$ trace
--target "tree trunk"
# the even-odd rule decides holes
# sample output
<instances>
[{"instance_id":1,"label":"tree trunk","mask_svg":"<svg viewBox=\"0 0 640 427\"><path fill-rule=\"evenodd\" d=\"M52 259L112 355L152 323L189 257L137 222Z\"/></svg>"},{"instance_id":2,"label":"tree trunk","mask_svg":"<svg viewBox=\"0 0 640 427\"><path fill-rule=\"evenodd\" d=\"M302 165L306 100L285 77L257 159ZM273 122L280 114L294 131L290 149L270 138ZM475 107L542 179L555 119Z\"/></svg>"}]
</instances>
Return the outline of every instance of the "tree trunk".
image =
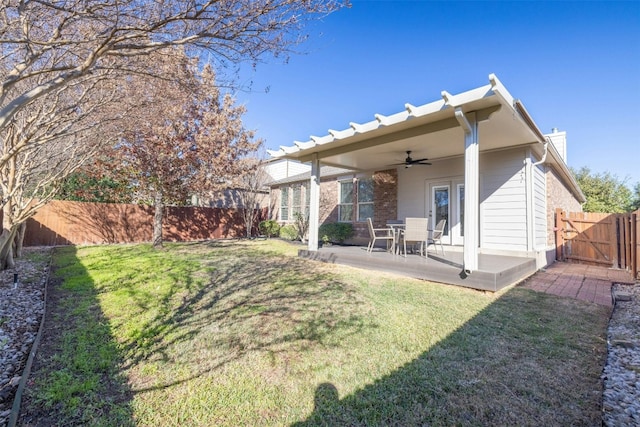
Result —
<instances>
[{"instance_id":1,"label":"tree trunk","mask_svg":"<svg viewBox=\"0 0 640 427\"><path fill-rule=\"evenodd\" d=\"M253 225L255 221L255 210L250 208L244 207L245 224L246 232L246 237L251 239L252 235L252 231Z\"/></svg>"},{"instance_id":2,"label":"tree trunk","mask_svg":"<svg viewBox=\"0 0 640 427\"><path fill-rule=\"evenodd\" d=\"M152 242L154 248L162 248L163 246L162 228L163 216L163 211L164 207L163 203L162 190L156 190L154 201L155 209L153 225L153 235Z\"/></svg>"},{"instance_id":3,"label":"tree trunk","mask_svg":"<svg viewBox=\"0 0 640 427\"><path fill-rule=\"evenodd\" d=\"M16 258L20 258L22 257L23 249L23 244L26 231L26 221L23 222L19 224L17 231L15 241L15 256Z\"/></svg>"},{"instance_id":4,"label":"tree trunk","mask_svg":"<svg viewBox=\"0 0 640 427\"><path fill-rule=\"evenodd\" d=\"M13 268L15 266L13 258L13 246L15 235L17 228L13 223L11 216L11 212L12 206L10 202L7 202L3 207L2 232L0 235L0 270L5 270L9 268Z\"/></svg>"}]
</instances>

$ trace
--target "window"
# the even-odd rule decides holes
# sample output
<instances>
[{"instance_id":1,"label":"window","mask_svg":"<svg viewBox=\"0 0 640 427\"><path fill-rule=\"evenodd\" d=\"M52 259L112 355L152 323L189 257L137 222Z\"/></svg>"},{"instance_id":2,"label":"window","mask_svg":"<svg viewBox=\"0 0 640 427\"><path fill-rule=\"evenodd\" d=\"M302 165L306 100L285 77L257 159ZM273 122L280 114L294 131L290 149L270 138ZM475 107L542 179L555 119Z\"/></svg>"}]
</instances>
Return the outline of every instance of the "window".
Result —
<instances>
[{"instance_id":1,"label":"window","mask_svg":"<svg viewBox=\"0 0 640 427\"><path fill-rule=\"evenodd\" d=\"M358 210L358 221L366 221L367 217L373 219L374 213L374 187L372 179L363 179L358 181L358 190L357 194Z\"/></svg>"},{"instance_id":2,"label":"window","mask_svg":"<svg viewBox=\"0 0 640 427\"><path fill-rule=\"evenodd\" d=\"M280 210L280 221L288 221L289 217L289 187L281 187Z\"/></svg>"},{"instance_id":3,"label":"window","mask_svg":"<svg viewBox=\"0 0 640 427\"><path fill-rule=\"evenodd\" d=\"M353 219L353 181L342 181L338 184L340 185L339 197L338 214L338 218L340 222L351 222Z\"/></svg>"},{"instance_id":4,"label":"window","mask_svg":"<svg viewBox=\"0 0 640 427\"><path fill-rule=\"evenodd\" d=\"M280 187L281 189L280 212L280 221L291 221L295 220L295 213L301 213L307 216L309 215L309 182Z\"/></svg>"},{"instance_id":5,"label":"window","mask_svg":"<svg viewBox=\"0 0 640 427\"><path fill-rule=\"evenodd\" d=\"M309 216L310 212L310 185L308 181L301 186L304 188L304 212L307 217Z\"/></svg>"},{"instance_id":6,"label":"window","mask_svg":"<svg viewBox=\"0 0 640 427\"><path fill-rule=\"evenodd\" d=\"M292 186L292 216L295 218L296 213L302 212L303 200L302 185L299 184Z\"/></svg>"}]
</instances>

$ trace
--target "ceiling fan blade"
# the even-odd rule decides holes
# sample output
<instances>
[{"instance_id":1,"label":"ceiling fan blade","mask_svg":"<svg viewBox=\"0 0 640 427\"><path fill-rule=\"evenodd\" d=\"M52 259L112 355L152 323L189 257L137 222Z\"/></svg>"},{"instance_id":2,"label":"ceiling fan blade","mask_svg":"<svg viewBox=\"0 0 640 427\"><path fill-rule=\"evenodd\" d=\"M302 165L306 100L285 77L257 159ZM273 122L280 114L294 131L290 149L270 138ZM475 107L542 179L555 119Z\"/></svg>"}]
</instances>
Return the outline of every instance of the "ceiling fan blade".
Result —
<instances>
[{"instance_id":1,"label":"ceiling fan blade","mask_svg":"<svg viewBox=\"0 0 640 427\"><path fill-rule=\"evenodd\" d=\"M423 158L421 159L413 159L412 158L411 163L417 163L429 160L428 158Z\"/></svg>"},{"instance_id":2,"label":"ceiling fan blade","mask_svg":"<svg viewBox=\"0 0 640 427\"><path fill-rule=\"evenodd\" d=\"M426 165L432 165L432 163L428 162L416 162L413 164Z\"/></svg>"}]
</instances>

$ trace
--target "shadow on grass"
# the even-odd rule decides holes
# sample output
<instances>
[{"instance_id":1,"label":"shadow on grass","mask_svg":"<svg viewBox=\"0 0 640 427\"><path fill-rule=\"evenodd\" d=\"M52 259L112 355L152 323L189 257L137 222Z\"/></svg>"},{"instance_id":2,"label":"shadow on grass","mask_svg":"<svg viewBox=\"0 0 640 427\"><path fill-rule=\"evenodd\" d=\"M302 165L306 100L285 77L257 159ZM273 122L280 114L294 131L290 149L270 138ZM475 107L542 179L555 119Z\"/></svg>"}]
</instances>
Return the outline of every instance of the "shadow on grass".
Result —
<instances>
[{"instance_id":1,"label":"shadow on grass","mask_svg":"<svg viewBox=\"0 0 640 427\"><path fill-rule=\"evenodd\" d=\"M101 290L113 294L127 294L127 315L139 313L141 321L120 337L120 350L125 362L121 369L128 370L141 366L162 365L178 362L189 366L188 373L151 377L144 372L132 374L139 380L133 388L133 394L168 388L195 379L251 352L260 351L275 357L280 353L317 344L334 345L326 338L359 333L363 328L374 326L362 311L357 293L339 280L336 275L325 272L314 272L305 261L262 249L256 250L239 242L216 241L174 245L168 244L164 250L148 254L155 261L148 266L139 265L135 280L126 280L131 273L122 270L113 274L123 276L123 280L116 278ZM121 247L105 261L117 265L130 263L140 257L135 247ZM146 268L160 269L165 287L156 293L144 284ZM112 317L111 321L117 325L119 320Z\"/></svg>"},{"instance_id":2,"label":"shadow on grass","mask_svg":"<svg viewBox=\"0 0 640 427\"><path fill-rule=\"evenodd\" d=\"M417 358L384 377L340 399L336 388L331 382L317 385L313 413L305 420L291 425L297 427L349 425L358 426L475 425L601 425L601 374L606 355L606 329L608 308L550 296L518 288L509 291L454 332Z\"/></svg>"},{"instance_id":3,"label":"shadow on grass","mask_svg":"<svg viewBox=\"0 0 640 427\"><path fill-rule=\"evenodd\" d=\"M203 246L212 258L207 261L211 269L208 279L200 283L192 276L184 278L188 292L178 296L175 289L168 292L162 300L163 309L142 327L144 334L128 346L127 351L130 366L155 357L169 362L183 342L188 345L195 368L190 376L134 390L140 392L169 387L196 378L246 354L255 351L268 352L272 358L280 352L317 344L332 346L328 336L356 334L370 324L361 313L356 293L332 274L315 272L302 260L263 251L253 252L245 247L240 253L241 243L227 243L218 241L180 246L184 251ZM194 349L191 343L199 338L207 341ZM183 288L184 282L175 288Z\"/></svg>"},{"instance_id":4,"label":"shadow on grass","mask_svg":"<svg viewBox=\"0 0 640 427\"><path fill-rule=\"evenodd\" d=\"M209 242L174 245L141 255L144 246L121 246L98 250L81 260L97 279L87 281L87 270L81 265L72 249L59 260L60 275L66 277L54 325L60 325L59 338L72 329L85 342L100 343L85 350L81 344L62 338L48 352L63 355L39 362L54 367L53 380L64 382L55 372L66 372L68 365L77 366L79 374L92 373L82 364L91 358L103 361L101 383L106 384L103 407L94 402L96 393L79 390L66 399L89 407L67 416L65 400L52 410L49 424L132 425L131 399L152 399L150 414L136 413L138 420L167 421L162 411L171 404L188 404L182 388L174 386L193 380L195 389L209 373L254 352L280 360L274 366L286 372L288 359L309 348L331 351L349 338L379 326L364 297L336 274L307 261L237 242ZM340 383L333 384L325 378L316 387L313 413L295 426L336 425L599 425L600 374L605 355L604 335L608 313L606 308L514 288L414 360L354 392L340 397ZM459 313L438 312L440 316L450 315L454 323ZM129 390L122 376L125 371L132 386ZM88 356L75 360L74 351ZM119 404L119 413L108 413ZM370 351L388 351L374 346ZM102 360L101 352L111 355Z\"/></svg>"},{"instance_id":5,"label":"shadow on grass","mask_svg":"<svg viewBox=\"0 0 640 427\"><path fill-rule=\"evenodd\" d=\"M44 333L26 391L21 410L19 425L39 426L60 425L104 425L104 420L108 420L111 425L134 426L133 411L130 404L132 393L121 370L123 360L109 324L100 308L96 289L76 256L76 249L71 246L57 250L48 287L47 309Z\"/></svg>"}]
</instances>

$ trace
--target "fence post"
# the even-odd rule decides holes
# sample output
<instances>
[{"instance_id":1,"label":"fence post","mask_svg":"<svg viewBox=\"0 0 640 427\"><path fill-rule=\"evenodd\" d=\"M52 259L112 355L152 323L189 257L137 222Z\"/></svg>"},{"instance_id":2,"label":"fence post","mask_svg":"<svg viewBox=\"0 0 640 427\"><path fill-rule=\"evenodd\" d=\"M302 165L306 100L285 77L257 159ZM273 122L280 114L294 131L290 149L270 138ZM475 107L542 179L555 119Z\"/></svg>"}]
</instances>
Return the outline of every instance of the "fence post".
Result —
<instances>
[{"instance_id":1,"label":"fence post","mask_svg":"<svg viewBox=\"0 0 640 427\"><path fill-rule=\"evenodd\" d=\"M636 212L630 214L630 236L631 268L631 272L635 280L638 276L638 254L637 250L638 242L638 233L639 231L637 225L638 217Z\"/></svg>"},{"instance_id":2,"label":"fence post","mask_svg":"<svg viewBox=\"0 0 640 427\"><path fill-rule=\"evenodd\" d=\"M555 228L554 226L556 249L556 261L563 261L564 259L563 253L564 241L564 236L563 232L564 226L564 220L565 212L560 208L556 208L555 215Z\"/></svg>"},{"instance_id":3,"label":"fence post","mask_svg":"<svg viewBox=\"0 0 640 427\"><path fill-rule=\"evenodd\" d=\"M621 225L619 219L616 215L612 214L613 219L612 236L615 243L613 254L614 257L613 262L613 268L622 268L624 256L623 233Z\"/></svg>"}]
</instances>

